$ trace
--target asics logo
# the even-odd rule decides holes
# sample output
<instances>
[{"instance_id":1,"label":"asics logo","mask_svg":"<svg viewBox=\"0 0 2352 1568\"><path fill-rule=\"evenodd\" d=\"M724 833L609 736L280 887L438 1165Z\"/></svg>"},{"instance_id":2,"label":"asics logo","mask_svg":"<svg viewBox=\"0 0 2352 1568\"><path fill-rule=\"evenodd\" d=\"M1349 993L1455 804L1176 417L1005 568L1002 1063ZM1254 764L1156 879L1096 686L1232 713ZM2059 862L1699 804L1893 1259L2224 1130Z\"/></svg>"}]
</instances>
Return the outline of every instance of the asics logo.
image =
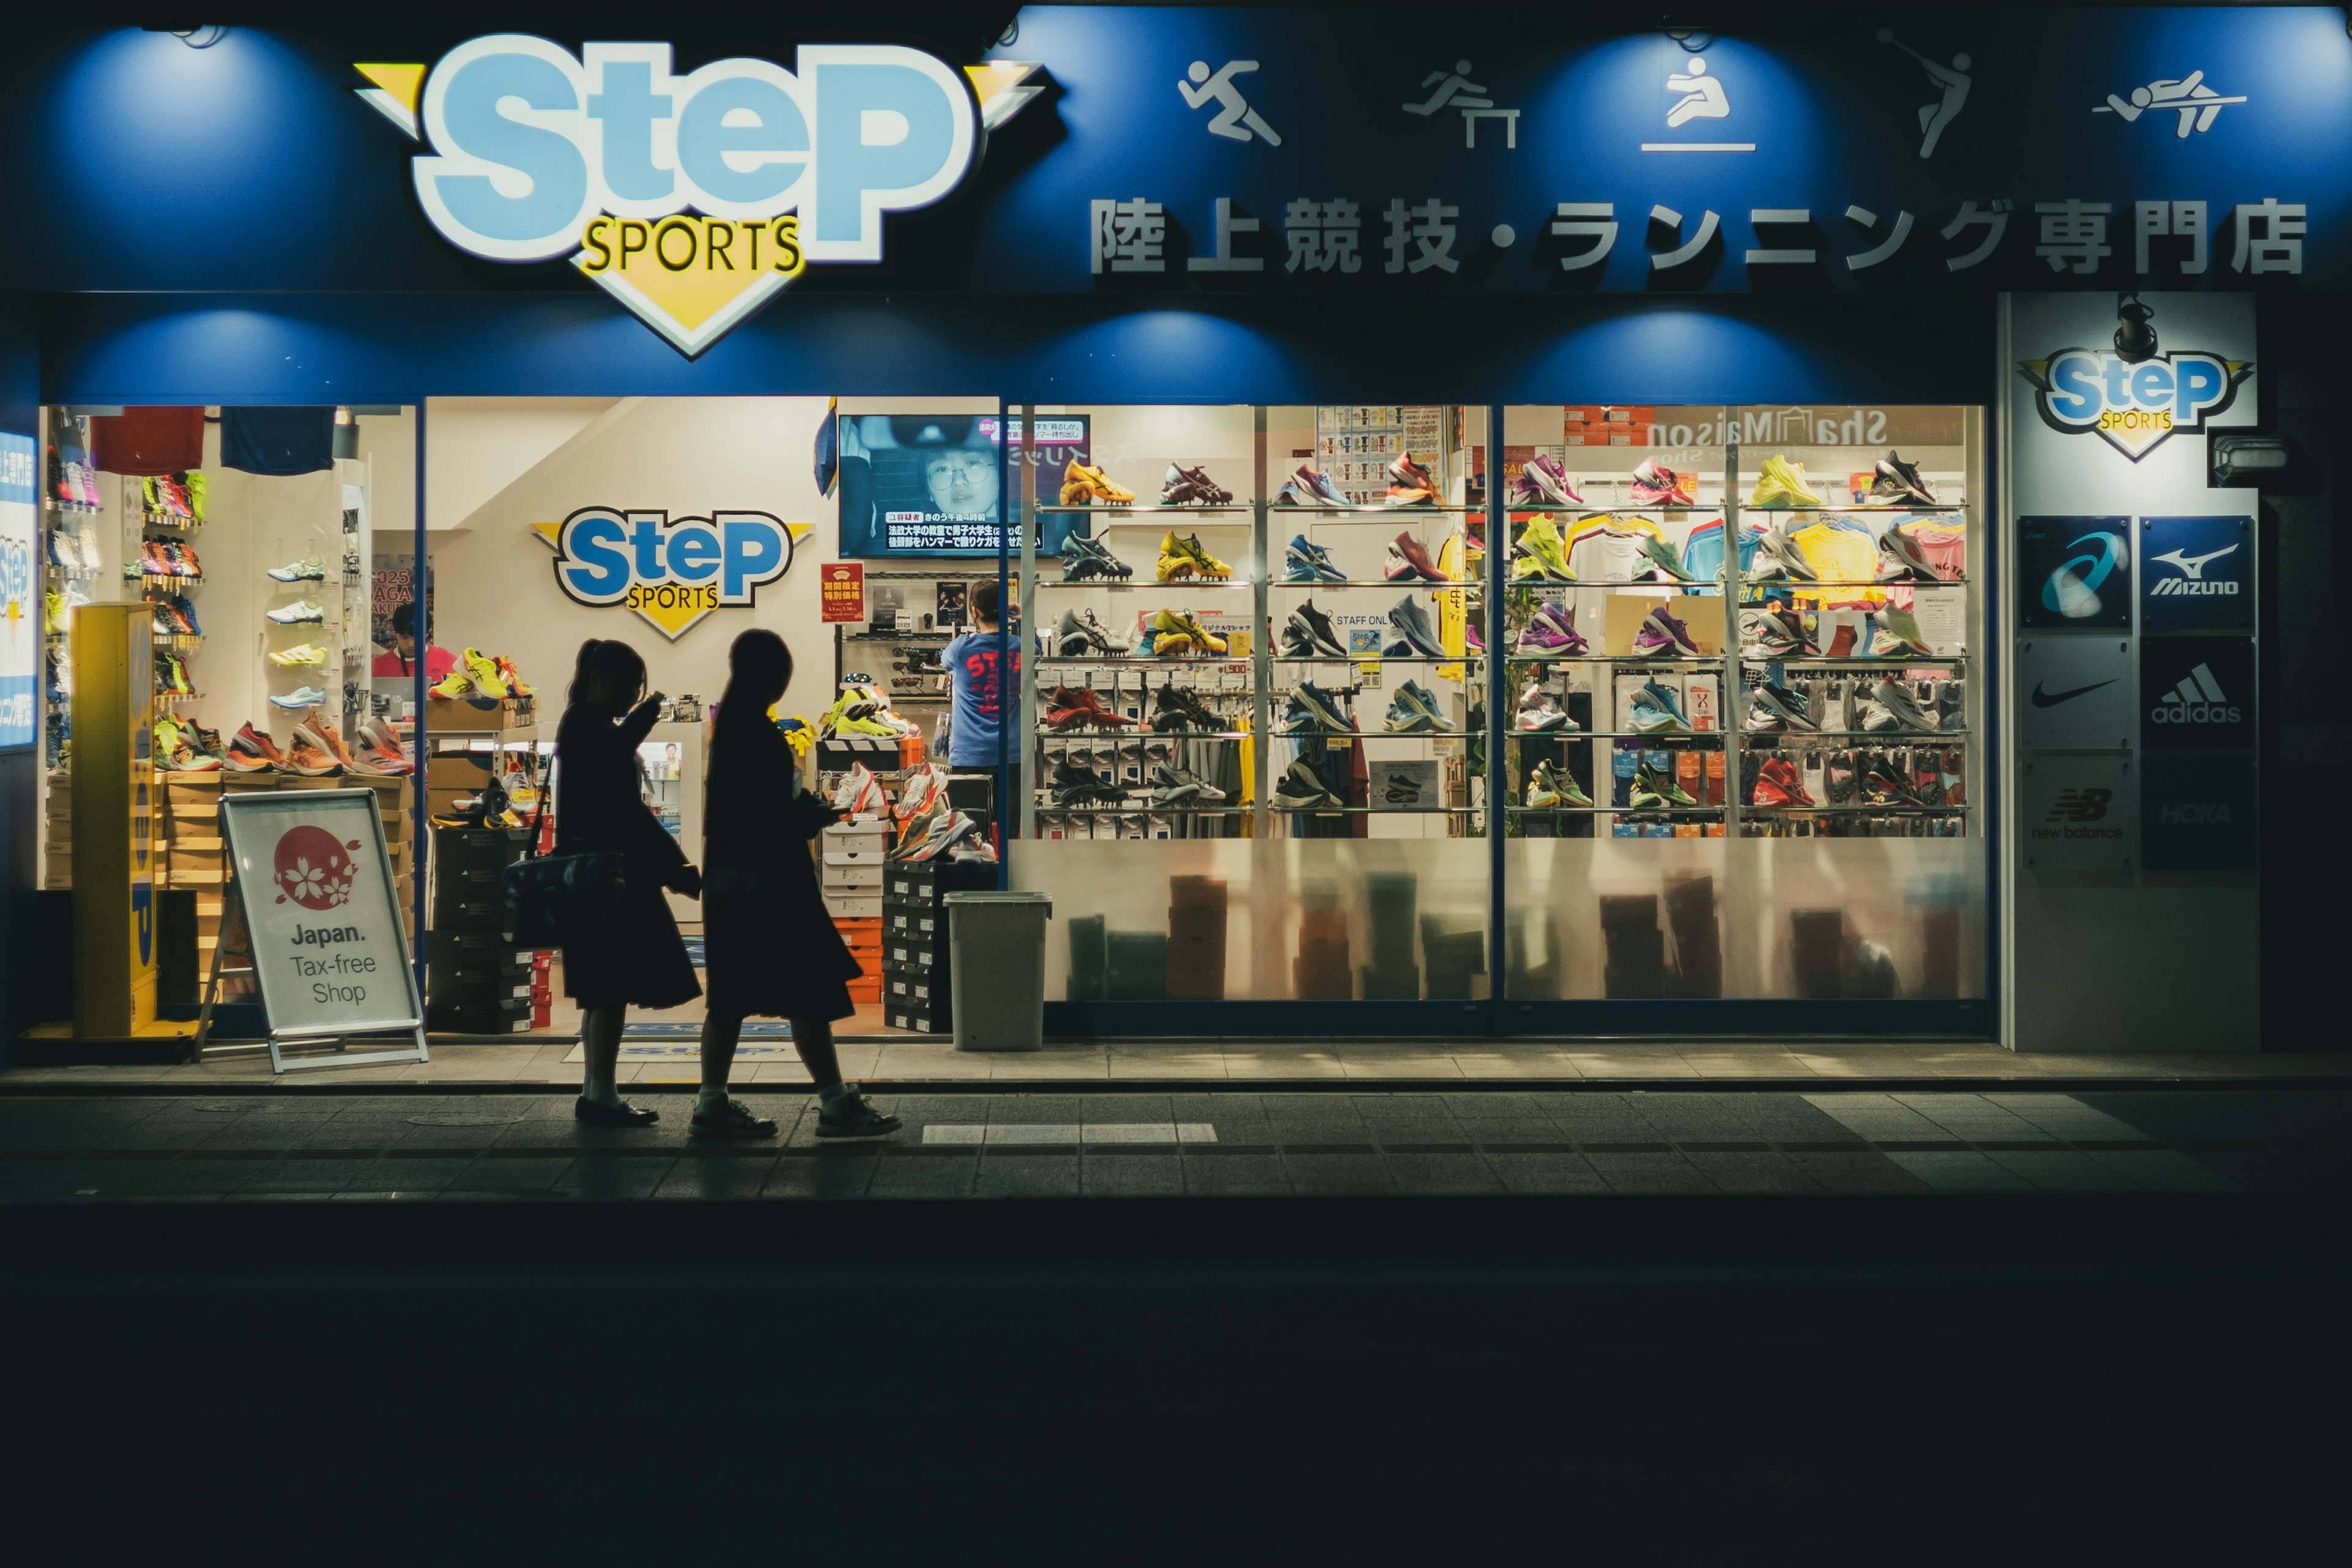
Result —
<instances>
[{"instance_id":1,"label":"asics logo","mask_svg":"<svg viewBox=\"0 0 2352 1568\"><path fill-rule=\"evenodd\" d=\"M2111 789L2096 787L2063 789L2043 819L2050 823L2087 823L2104 820L2114 793Z\"/></svg>"},{"instance_id":2,"label":"asics logo","mask_svg":"<svg viewBox=\"0 0 2352 1568\"><path fill-rule=\"evenodd\" d=\"M2031 700L2034 706L2043 708L2055 706L2080 696L2115 683L2117 677L2109 679L2073 689L2057 693L2048 693L2040 681L2031 695Z\"/></svg>"},{"instance_id":3,"label":"asics logo","mask_svg":"<svg viewBox=\"0 0 2352 1568\"><path fill-rule=\"evenodd\" d=\"M2052 571L2042 585L2041 596L2044 608L2076 619L2096 615L2102 607L2097 591L2128 558L2126 542L2117 534L2101 531L2079 537L2065 548L2084 552L2071 555Z\"/></svg>"}]
</instances>

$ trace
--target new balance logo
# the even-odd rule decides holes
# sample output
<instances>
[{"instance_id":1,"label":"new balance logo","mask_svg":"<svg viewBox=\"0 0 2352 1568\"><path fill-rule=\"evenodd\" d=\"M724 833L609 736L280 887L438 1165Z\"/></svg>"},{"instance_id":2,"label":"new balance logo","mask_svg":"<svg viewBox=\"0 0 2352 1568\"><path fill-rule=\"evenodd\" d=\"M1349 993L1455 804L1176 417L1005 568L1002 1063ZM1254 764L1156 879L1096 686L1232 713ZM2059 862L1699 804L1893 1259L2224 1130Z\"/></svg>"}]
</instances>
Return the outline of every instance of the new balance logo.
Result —
<instances>
[{"instance_id":1,"label":"new balance logo","mask_svg":"<svg viewBox=\"0 0 2352 1568\"><path fill-rule=\"evenodd\" d=\"M2183 575L2152 579L2148 590L2150 596L2234 596L2241 593L2242 584L2233 579L2205 581L2202 574L2207 564L2235 552L2240 546L2232 544L2202 555L2189 556L2180 549L2150 558L2151 562L2175 566Z\"/></svg>"},{"instance_id":2,"label":"new balance logo","mask_svg":"<svg viewBox=\"0 0 2352 1568\"><path fill-rule=\"evenodd\" d=\"M2173 690L2157 699L2148 710L2151 722L2179 724L2210 723L2232 724L2242 721L2242 709L2229 702L2209 666L2200 662Z\"/></svg>"},{"instance_id":3,"label":"new balance logo","mask_svg":"<svg viewBox=\"0 0 2352 1568\"><path fill-rule=\"evenodd\" d=\"M2049 823L2085 823L2104 820L2114 792L2106 788L2091 787L2063 789L2044 818Z\"/></svg>"}]
</instances>

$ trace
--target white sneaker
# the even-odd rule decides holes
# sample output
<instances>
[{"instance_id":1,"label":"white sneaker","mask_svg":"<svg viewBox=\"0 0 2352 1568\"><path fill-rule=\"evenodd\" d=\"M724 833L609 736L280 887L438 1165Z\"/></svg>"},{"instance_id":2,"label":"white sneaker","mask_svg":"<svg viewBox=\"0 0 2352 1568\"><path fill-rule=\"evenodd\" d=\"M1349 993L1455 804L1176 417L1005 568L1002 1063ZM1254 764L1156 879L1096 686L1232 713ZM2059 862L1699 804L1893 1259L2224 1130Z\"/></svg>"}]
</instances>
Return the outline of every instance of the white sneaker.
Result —
<instances>
[{"instance_id":1,"label":"white sneaker","mask_svg":"<svg viewBox=\"0 0 2352 1568\"><path fill-rule=\"evenodd\" d=\"M310 581L323 581L325 574L323 561L320 556L315 554L268 570L267 576L280 583L291 583Z\"/></svg>"},{"instance_id":2,"label":"white sneaker","mask_svg":"<svg viewBox=\"0 0 2352 1568\"><path fill-rule=\"evenodd\" d=\"M268 656L271 662L279 666L320 665L327 661L325 649L308 644L272 653Z\"/></svg>"},{"instance_id":3,"label":"white sneaker","mask_svg":"<svg viewBox=\"0 0 2352 1568\"><path fill-rule=\"evenodd\" d=\"M319 707L326 699L329 693L318 688L304 686L286 694L272 694L269 699L272 704L289 710L296 710Z\"/></svg>"},{"instance_id":4,"label":"white sneaker","mask_svg":"<svg viewBox=\"0 0 2352 1568\"><path fill-rule=\"evenodd\" d=\"M280 625L310 624L323 623L324 618L322 607L315 602L304 600L267 613L267 618Z\"/></svg>"}]
</instances>

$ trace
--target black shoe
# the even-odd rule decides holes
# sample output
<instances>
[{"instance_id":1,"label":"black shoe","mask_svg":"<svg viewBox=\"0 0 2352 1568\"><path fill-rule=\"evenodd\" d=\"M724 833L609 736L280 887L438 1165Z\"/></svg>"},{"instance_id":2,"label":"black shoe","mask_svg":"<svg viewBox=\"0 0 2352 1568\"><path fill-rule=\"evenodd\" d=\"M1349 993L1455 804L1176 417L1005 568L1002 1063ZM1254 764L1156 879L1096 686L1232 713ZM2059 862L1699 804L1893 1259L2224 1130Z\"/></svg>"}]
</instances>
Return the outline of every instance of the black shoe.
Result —
<instances>
[{"instance_id":1,"label":"black shoe","mask_svg":"<svg viewBox=\"0 0 2352 1568\"><path fill-rule=\"evenodd\" d=\"M632 1128L647 1126L658 1121L658 1110L637 1107L625 1100L615 1105L607 1105L581 1097L575 1100L574 1117L576 1121L593 1125Z\"/></svg>"},{"instance_id":2,"label":"black shoe","mask_svg":"<svg viewBox=\"0 0 2352 1568\"><path fill-rule=\"evenodd\" d=\"M877 1136L898 1131L903 1124L898 1118L882 1113L866 1104L855 1091L836 1100L832 1107L821 1109L815 1131L817 1138L854 1138Z\"/></svg>"},{"instance_id":3,"label":"black shoe","mask_svg":"<svg viewBox=\"0 0 2352 1568\"><path fill-rule=\"evenodd\" d=\"M776 1137L779 1124L772 1120L759 1117L741 1102L730 1098L709 1113L698 1109L689 1121L689 1138L699 1140L750 1140Z\"/></svg>"}]
</instances>

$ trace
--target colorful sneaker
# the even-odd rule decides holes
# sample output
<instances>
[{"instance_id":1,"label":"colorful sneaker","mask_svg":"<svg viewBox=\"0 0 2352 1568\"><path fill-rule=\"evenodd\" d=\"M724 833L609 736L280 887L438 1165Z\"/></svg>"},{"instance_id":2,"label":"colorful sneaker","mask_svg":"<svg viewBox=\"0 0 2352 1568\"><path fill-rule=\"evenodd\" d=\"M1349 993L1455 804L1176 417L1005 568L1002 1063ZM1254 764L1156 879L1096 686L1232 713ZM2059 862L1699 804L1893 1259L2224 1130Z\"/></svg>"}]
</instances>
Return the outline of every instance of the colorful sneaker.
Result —
<instances>
[{"instance_id":1,"label":"colorful sneaker","mask_svg":"<svg viewBox=\"0 0 2352 1568\"><path fill-rule=\"evenodd\" d=\"M1897 527L1888 529L1878 540L1876 578L1881 583L1933 583L1941 581L1940 574L1924 554L1915 541Z\"/></svg>"},{"instance_id":2,"label":"colorful sneaker","mask_svg":"<svg viewBox=\"0 0 2352 1568\"><path fill-rule=\"evenodd\" d=\"M1816 802L1804 789L1801 776L1792 763L1786 758L1775 756L1764 759L1759 767L1749 803L1757 807L1769 809L1814 805Z\"/></svg>"},{"instance_id":3,"label":"colorful sneaker","mask_svg":"<svg viewBox=\"0 0 2352 1568\"><path fill-rule=\"evenodd\" d=\"M1801 657L1805 653L1805 642L1801 626L1788 612L1779 609L1776 605L1739 611L1740 651L1743 658L1769 659Z\"/></svg>"},{"instance_id":4,"label":"colorful sneaker","mask_svg":"<svg viewBox=\"0 0 2352 1568\"><path fill-rule=\"evenodd\" d=\"M1782 453L1765 459L1748 505L1761 510L1817 509L1824 505L1823 500L1808 487L1801 464L1790 463Z\"/></svg>"},{"instance_id":5,"label":"colorful sneaker","mask_svg":"<svg viewBox=\"0 0 2352 1568\"><path fill-rule=\"evenodd\" d=\"M304 685L289 693L269 695L268 700L274 705L290 711L316 708L324 702L328 695L323 689Z\"/></svg>"},{"instance_id":6,"label":"colorful sneaker","mask_svg":"<svg viewBox=\"0 0 2352 1568\"><path fill-rule=\"evenodd\" d=\"M1706 657L1689 636L1685 624L1661 606L1651 611L1638 628L1633 641L1633 654L1642 657L1691 658Z\"/></svg>"},{"instance_id":7,"label":"colorful sneaker","mask_svg":"<svg viewBox=\"0 0 2352 1568\"><path fill-rule=\"evenodd\" d=\"M481 695L493 698L503 698L510 695L496 660L469 647L460 654L459 664L468 674L476 689Z\"/></svg>"},{"instance_id":8,"label":"colorful sneaker","mask_svg":"<svg viewBox=\"0 0 2352 1568\"><path fill-rule=\"evenodd\" d=\"M310 744L331 757L343 770L354 772L362 771L349 748L336 730L314 711L303 719L296 727L296 739Z\"/></svg>"},{"instance_id":9,"label":"colorful sneaker","mask_svg":"<svg viewBox=\"0 0 2352 1568\"><path fill-rule=\"evenodd\" d=\"M1638 810L1687 807L1696 805L1695 798L1683 790L1671 775L1656 773L1645 763L1638 766L1631 792L1631 808Z\"/></svg>"},{"instance_id":10,"label":"colorful sneaker","mask_svg":"<svg viewBox=\"0 0 2352 1568\"><path fill-rule=\"evenodd\" d=\"M451 673L427 687L429 695L447 699L455 699L465 695L472 689L471 679L461 667L451 669Z\"/></svg>"},{"instance_id":11,"label":"colorful sneaker","mask_svg":"<svg viewBox=\"0 0 2352 1568\"><path fill-rule=\"evenodd\" d=\"M268 570L266 574L271 579L282 583L289 583L323 581L326 575L322 558L315 553Z\"/></svg>"},{"instance_id":12,"label":"colorful sneaker","mask_svg":"<svg viewBox=\"0 0 2352 1568\"><path fill-rule=\"evenodd\" d=\"M1168 468L1160 500L1160 505L1227 505L1233 500L1232 493L1213 481L1198 467L1187 468L1171 461Z\"/></svg>"},{"instance_id":13,"label":"colorful sneaker","mask_svg":"<svg viewBox=\"0 0 2352 1568\"><path fill-rule=\"evenodd\" d=\"M1815 731L1820 728L1810 716L1809 704L1803 695L1784 686L1766 680L1750 692L1749 706L1742 725L1746 732Z\"/></svg>"},{"instance_id":14,"label":"colorful sneaker","mask_svg":"<svg viewBox=\"0 0 2352 1568\"><path fill-rule=\"evenodd\" d=\"M1196 534L1181 537L1171 530L1163 540L1158 561L1158 580L1163 583L1193 578L1223 581L1231 577L1234 568L1208 552L1200 543Z\"/></svg>"},{"instance_id":15,"label":"colorful sneaker","mask_svg":"<svg viewBox=\"0 0 2352 1568\"><path fill-rule=\"evenodd\" d=\"M1227 799L1227 793L1210 784L1196 774L1163 763L1153 765L1150 793L1155 803L1164 805L1213 803Z\"/></svg>"},{"instance_id":16,"label":"colorful sneaker","mask_svg":"<svg viewBox=\"0 0 2352 1568\"><path fill-rule=\"evenodd\" d=\"M1444 717L1433 695L1416 682L1409 680L1402 684L1391 702L1383 726L1384 732L1402 734L1440 732L1447 728Z\"/></svg>"},{"instance_id":17,"label":"colorful sneaker","mask_svg":"<svg viewBox=\"0 0 2352 1568\"><path fill-rule=\"evenodd\" d=\"M1873 691L1875 705L1893 719L1895 727L1912 731L1935 732L1942 730L1938 718L1922 708L1911 689L1906 682L1891 678L1879 680ZM1885 728L1865 722L1864 729Z\"/></svg>"},{"instance_id":18,"label":"colorful sneaker","mask_svg":"<svg viewBox=\"0 0 2352 1568\"><path fill-rule=\"evenodd\" d=\"M1343 583L1348 580L1344 573L1338 568L1324 547L1312 543L1301 534L1292 540L1286 549L1285 581L1290 583Z\"/></svg>"},{"instance_id":19,"label":"colorful sneaker","mask_svg":"<svg viewBox=\"0 0 2352 1568\"><path fill-rule=\"evenodd\" d=\"M511 659L502 655L494 657L494 661L500 679L510 694L517 697L529 697L533 695L533 689L522 682Z\"/></svg>"},{"instance_id":20,"label":"colorful sneaker","mask_svg":"<svg viewBox=\"0 0 2352 1568\"><path fill-rule=\"evenodd\" d=\"M323 610L316 602L304 600L266 613L268 618L279 625L320 624L324 619Z\"/></svg>"},{"instance_id":21,"label":"colorful sneaker","mask_svg":"<svg viewBox=\"0 0 2352 1568\"><path fill-rule=\"evenodd\" d=\"M1388 623L1407 652L1401 656L1441 659L1451 657L1439 639L1427 614L1412 595L1408 595L1389 611Z\"/></svg>"},{"instance_id":22,"label":"colorful sneaker","mask_svg":"<svg viewBox=\"0 0 2352 1568\"><path fill-rule=\"evenodd\" d=\"M1435 583L1451 582L1434 563L1421 542L1409 531L1400 533L1387 547L1383 574L1387 581L1393 582L1417 579Z\"/></svg>"},{"instance_id":23,"label":"colorful sneaker","mask_svg":"<svg viewBox=\"0 0 2352 1568\"><path fill-rule=\"evenodd\" d=\"M1560 462L1548 454L1538 453L1524 465L1514 485L1513 506L1542 507L1550 505L1582 506L1585 500L1570 483Z\"/></svg>"},{"instance_id":24,"label":"colorful sneaker","mask_svg":"<svg viewBox=\"0 0 2352 1568\"><path fill-rule=\"evenodd\" d=\"M268 657L270 662L283 667L323 665L327 658L326 650L315 645L304 644L291 648L270 653Z\"/></svg>"},{"instance_id":25,"label":"colorful sneaker","mask_svg":"<svg viewBox=\"0 0 2352 1568\"><path fill-rule=\"evenodd\" d=\"M1627 727L1638 734L1690 733L1691 727L1681 710L1679 695L1661 685L1653 678L1633 693L1628 704Z\"/></svg>"},{"instance_id":26,"label":"colorful sneaker","mask_svg":"<svg viewBox=\"0 0 2352 1568\"><path fill-rule=\"evenodd\" d=\"M1222 656L1227 652L1226 639L1209 634L1191 615L1170 609L1161 609L1156 616L1153 627L1156 634L1155 651L1166 657L1179 651L1171 646L1171 640L1188 642L1192 650L1204 655Z\"/></svg>"},{"instance_id":27,"label":"colorful sneaker","mask_svg":"<svg viewBox=\"0 0 2352 1568\"><path fill-rule=\"evenodd\" d=\"M1513 580L1570 583L1578 581L1567 563L1564 544L1555 520L1548 513L1539 513L1524 523L1510 566Z\"/></svg>"},{"instance_id":28,"label":"colorful sneaker","mask_svg":"<svg viewBox=\"0 0 2352 1568\"><path fill-rule=\"evenodd\" d=\"M286 761L268 734L256 731L248 721L224 748L225 765L232 772L260 772L285 768Z\"/></svg>"},{"instance_id":29,"label":"colorful sneaker","mask_svg":"<svg viewBox=\"0 0 2352 1568\"><path fill-rule=\"evenodd\" d=\"M1819 575L1788 530L1777 524L1760 533L1748 573L1749 581L1761 582L1780 580L1816 581Z\"/></svg>"},{"instance_id":30,"label":"colorful sneaker","mask_svg":"<svg viewBox=\"0 0 2352 1568\"><path fill-rule=\"evenodd\" d=\"M1654 582L1686 582L1692 580L1684 569L1679 556L1675 548L1661 538L1645 531L1639 534L1638 550L1650 563Z\"/></svg>"},{"instance_id":31,"label":"colorful sneaker","mask_svg":"<svg viewBox=\"0 0 2352 1568\"><path fill-rule=\"evenodd\" d=\"M340 772L340 765L333 757L298 733L279 765L279 771L299 776L330 776Z\"/></svg>"},{"instance_id":32,"label":"colorful sneaker","mask_svg":"<svg viewBox=\"0 0 2352 1568\"><path fill-rule=\"evenodd\" d=\"M1635 504L1664 507L1676 506L1688 507L1696 504L1691 486L1692 476L1678 473L1652 458L1645 458L1633 472L1630 482L1632 498Z\"/></svg>"},{"instance_id":33,"label":"colorful sneaker","mask_svg":"<svg viewBox=\"0 0 2352 1568\"><path fill-rule=\"evenodd\" d=\"M1134 493L1110 480L1100 468L1084 465L1073 458L1067 463L1060 495L1060 503L1065 506L1129 506L1136 499Z\"/></svg>"},{"instance_id":34,"label":"colorful sneaker","mask_svg":"<svg viewBox=\"0 0 2352 1568\"><path fill-rule=\"evenodd\" d=\"M1087 535L1073 533L1065 541L1062 557L1064 583L1082 582L1093 578L1125 579L1132 575L1132 568L1114 556L1104 544Z\"/></svg>"},{"instance_id":35,"label":"colorful sneaker","mask_svg":"<svg viewBox=\"0 0 2352 1568\"><path fill-rule=\"evenodd\" d=\"M1939 504L1932 489L1924 479L1916 466L1903 460L1891 450L1887 458L1878 462L1869 494L1870 502L1883 504L1916 504L1932 506Z\"/></svg>"},{"instance_id":36,"label":"colorful sneaker","mask_svg":"<svg viewBox=\"0 0 2352 1568\"><path fill-rule=\"evenodd\" d=\"M1560 658L1571 658L1583 654L1589 646L1587 639L1578 632L1565 609L1556 602L1540 602L1529 622L1520 630L1515 650L1523 654L1539 654Z\"/></svg>"},{"instance_id":37,"label":"colorful sneaker","mask_svg":"<svg viewBox=\"0 0 2352 1568\"><path fill-rule=\"evenodd\" d=\"M1919 626L1911 612L1888 605L1879 605L1873 612L1874 627L1869 651L1874 658L1933 657L1934 650L1925 643Z\"/></svg>"},{"instance_id":38,"label":"colorful sneaker","mask_svg":"<svg viewBox=\"0 0 2352 1568\"><path fill-rule=\"evenodd\" d=\"M1426 468L1413 462L1409 452L1402 452L1389 465L1388 506L1435 505L1438 500L1436 481Z\"/></svg>"},{"instance_id":39,"label":"colorful sneaker","mask_svg":"<svg viewBox=\"0 0 2352 1568\"><path fill-rule=\"evenodd\" d=\"M884 817L889 816L889 804L877 779L862 763L854 763L850 771L827 798L827 803L845 817Z\"/></svg>"},{"instance_id":40,"label":"colorful sneaker","mask_svg":"<svg viewBox=\"0 0 2352 1568\"><path fill-rule=\"evenodd\" d=\"M1554 810L1568 807L1590 808L1593 804L1571 773L1546 760L1538 763L1529 776L1526 795L1526 805L1532 810Z\"/></svg>"},{"instance_id":41,"label":"colorful sneaker","mask_svg":"<svg viewBox=\"0 0 2352 1568\"><path fill-rule=\"evenodd\" d=\"M1538 733L1580 729L1549 693L1531 682L1520 697L1515 727L1521 732Z\"/></svg>"},{"instance_id":42,"label":"colorful sneaker","mask_svg":"<svg viewBox=\"0 0 2352 1568\"><path fill-rule=\"evenodd\" d=\"M194 602L184 595L170 595L168 601L172 607L175 617L181 624L183 635L202 637L203 633Z\"/></svg>"},{"instance_id":43,"label":"colorful sneaker","mask_svg":"<svg viewBox=\"0 0 2352 1568\"><path fill-rule=\"evenodd\" d=\"M1328 616L1309 600L1294 610L1283 628L1280 641L1286 657L1297 658L1346 658L1347 650Z\"/></svg>"},{"instance_id":44,"label":"colorful sneaker","mask_svg":"<svg viewBox=\"0 0 2352 1568\"><path fill-rule=\"evenodd\" d=\"M1290 733L1314 732L1346 734L1353 733L1353 726L1334 696L1319 689L1311 681L1300 680L1294 689L1286 710L1284 730Z\"/></svg>"},{"instance_id":45,"label":"colorful sneaker","mask_svg":"<svg viewBox=\"0 0 2352 1568\"><path fill-rule=\"evenodd\" d=\"M1272 805L1286 810L1344 810L1346 803L1328 789L1302 758L1294 761L1274 789Z\"/></svg>"}]
</instances>

